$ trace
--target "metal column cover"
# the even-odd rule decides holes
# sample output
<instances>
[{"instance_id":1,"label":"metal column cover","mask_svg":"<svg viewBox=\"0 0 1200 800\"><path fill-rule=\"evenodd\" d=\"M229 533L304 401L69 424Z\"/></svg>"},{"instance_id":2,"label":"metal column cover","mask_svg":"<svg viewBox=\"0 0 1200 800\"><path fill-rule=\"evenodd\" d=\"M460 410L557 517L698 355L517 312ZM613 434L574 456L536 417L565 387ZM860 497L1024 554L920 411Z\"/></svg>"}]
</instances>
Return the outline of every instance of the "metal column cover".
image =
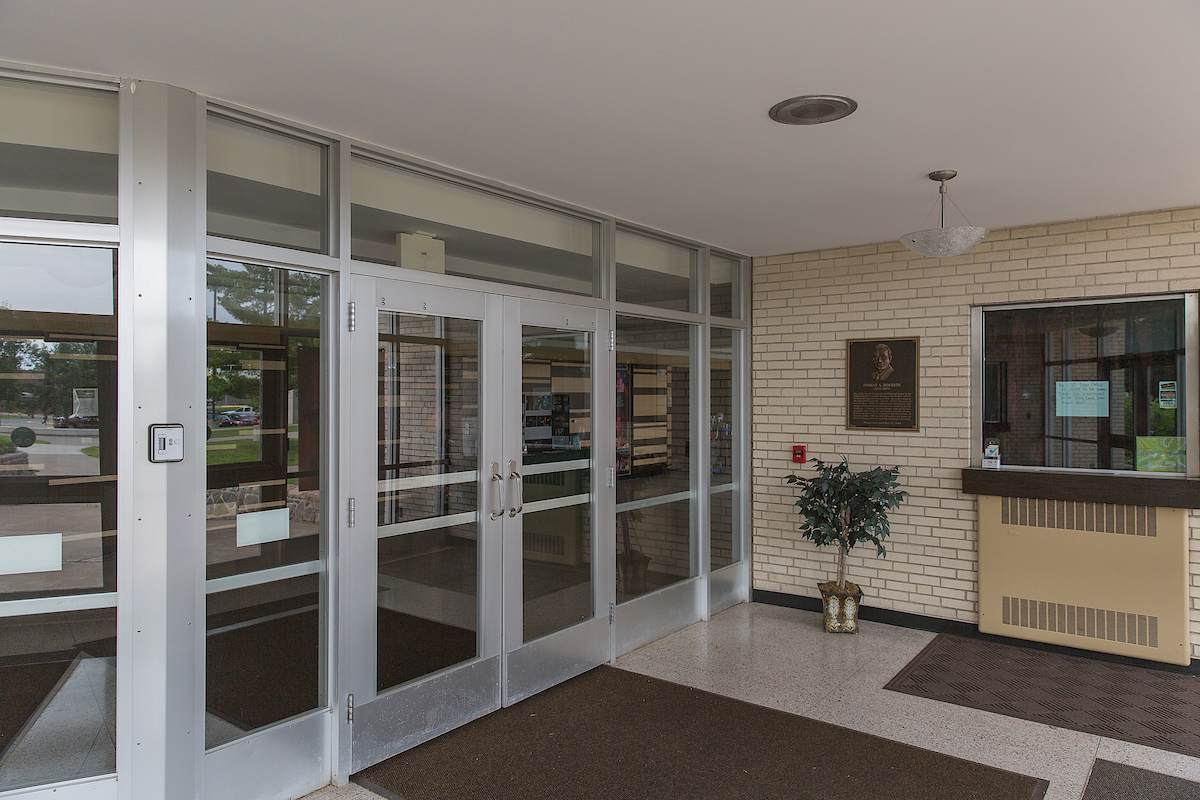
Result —
<instances>
[{"instance_id":1,"label":"metal column cover","mask_svg":"<svg viewBox=\"0 0 1200 800\"><path fill-rule=\"evenodd\" d=\"M204 741L203 618L205 427L203 411L204 285L204 184L201 170L203 143L203 108L193 93L163 84L125 81L121 89L119 308L119 463L118 735L117 758L121 799L193 798L200 795L200 760ZM148 425L157 423L183 423L186 437L184 461L174 463L148 462Z\"/></svg>"}]
</instances>

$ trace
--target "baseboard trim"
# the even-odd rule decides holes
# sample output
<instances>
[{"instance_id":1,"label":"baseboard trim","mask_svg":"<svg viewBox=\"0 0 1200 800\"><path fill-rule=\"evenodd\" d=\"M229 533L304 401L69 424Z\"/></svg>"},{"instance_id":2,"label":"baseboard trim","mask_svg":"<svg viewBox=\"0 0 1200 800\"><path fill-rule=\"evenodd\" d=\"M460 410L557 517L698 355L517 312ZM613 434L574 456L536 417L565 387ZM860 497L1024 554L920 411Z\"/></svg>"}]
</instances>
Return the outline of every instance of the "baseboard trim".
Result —
<instances>
[{"instance_id":1,"label":"baseboard trim","mask_svg":"<svg viewBox=\"0 0 1200 800\"><path fill-rule=\"evenodd\" d=\"M1176 665L1002 636L981 633L975 624L862 605L858 613L861 620L926 631L939 634L943 633L1061 654L1088 658L1125 665L1142 667L1183 674L1200 675L1200 659L1192 659L1189 665ZM822 612L822 602L820 598L756 589L752 589L751 602L818 612Z\"/></svg>"}]
</instances>

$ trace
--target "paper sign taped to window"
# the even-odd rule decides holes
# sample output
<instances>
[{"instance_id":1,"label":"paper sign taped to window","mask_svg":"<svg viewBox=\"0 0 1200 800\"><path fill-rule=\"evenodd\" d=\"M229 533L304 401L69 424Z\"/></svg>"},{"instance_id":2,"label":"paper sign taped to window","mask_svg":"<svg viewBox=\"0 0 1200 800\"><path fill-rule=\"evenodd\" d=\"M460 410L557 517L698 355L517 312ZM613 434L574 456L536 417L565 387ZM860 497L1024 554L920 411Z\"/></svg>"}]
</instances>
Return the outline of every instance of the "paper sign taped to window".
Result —
<instances>
[{"instance_id":1,"label":"paper sign taped to window","mask_svg":"<svg viewBox=\"0 0 1200 800\"><path fill-rule=\"evenodd\" d=\"M63 569L63 538L61 533L49 533L6 536L0 537L0 574L4 575L59 571Z\"/></svg>"},{"instance_id":2,"label":"paper sign taped to window","mask_svg":"<svg viewBox=\"0 0 1200 800\"><path fill-rule=\"evenodd\" d=\"M1109 414L1109 383L1105 381L1060 381L1055 383L1055 414L1059 417L1098 417L1107 418Z\"/></svg>"},{"instance_id":3,"label":"paper sign taped to window","mask_svg":"<svg viewBox=\"0 0 1200 800\"><path fill-rule=\"evenodd\" d=\"M287 508L275 509L237 514L236 520L236 534L238 547L289 539L289 512Z\"/></svg>"}]
</instances>

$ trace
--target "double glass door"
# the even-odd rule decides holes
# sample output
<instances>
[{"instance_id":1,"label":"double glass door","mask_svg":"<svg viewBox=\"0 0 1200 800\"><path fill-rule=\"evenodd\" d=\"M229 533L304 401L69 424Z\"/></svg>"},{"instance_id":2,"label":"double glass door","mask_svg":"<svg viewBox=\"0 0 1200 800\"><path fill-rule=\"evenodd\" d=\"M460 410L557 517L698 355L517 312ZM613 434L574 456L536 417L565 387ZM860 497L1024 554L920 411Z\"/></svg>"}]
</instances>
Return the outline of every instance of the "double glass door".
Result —
<instances>
[{"instance_id":1,"label":"double glass door","mask_svg":"<svg viewBox=\"0 0 1200 800\"><path fill-rule=\"evenodd\" d=\"M612 549L597 536L604 501L595 476L608 474L595 438L597 420L612 419L603 392L595 391L597 376L604 373L598 341L601 313L593 309L355 275L352 288L356 322L350 341L352 413L349 526L349 685L353 700L351 763L354 771L604 662L610 654L609 611L613 583L611 560L592 556Z\"/></svg>"}]
</instances>

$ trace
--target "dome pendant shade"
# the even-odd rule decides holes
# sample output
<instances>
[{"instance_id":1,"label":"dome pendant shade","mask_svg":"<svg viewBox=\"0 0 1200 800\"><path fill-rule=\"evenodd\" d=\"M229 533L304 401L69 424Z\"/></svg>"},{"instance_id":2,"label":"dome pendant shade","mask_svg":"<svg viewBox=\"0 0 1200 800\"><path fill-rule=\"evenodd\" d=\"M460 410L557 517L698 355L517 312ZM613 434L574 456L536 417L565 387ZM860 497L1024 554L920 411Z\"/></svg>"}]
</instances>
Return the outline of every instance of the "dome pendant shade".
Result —
<instances>
[{"instance_id":1,"label":"dome pendant shade","mask_svg":"<svg viewBox=\"0 0 1200 800\"><path fill-rule=\"evenodd\" d=\"M978 245L990 231L984 227L958 227L931 229L905 234L899 241L907 248L921 255L934 258L942 258L956 256L966 252Z\"/></svg>"},{"instance_id":2,"label":"dome pendant shade","mask_svg":"<svg viewBox=\"0 0 1200 800\"><path fill-rule=\"evenodd\" d=\"M941 258L956 256L966 252L978 245L988 234L989 230L981 227L967 226L946 228L944 224L946 192L945 182L956 176L957 172L953 170L938 170L928 175L929 179L940 182L939 190L941 201L941 226L936 229L929 229L906 234L900 238L900 243L910 250L926 257Z\"/></svg>"}]
</instances>

